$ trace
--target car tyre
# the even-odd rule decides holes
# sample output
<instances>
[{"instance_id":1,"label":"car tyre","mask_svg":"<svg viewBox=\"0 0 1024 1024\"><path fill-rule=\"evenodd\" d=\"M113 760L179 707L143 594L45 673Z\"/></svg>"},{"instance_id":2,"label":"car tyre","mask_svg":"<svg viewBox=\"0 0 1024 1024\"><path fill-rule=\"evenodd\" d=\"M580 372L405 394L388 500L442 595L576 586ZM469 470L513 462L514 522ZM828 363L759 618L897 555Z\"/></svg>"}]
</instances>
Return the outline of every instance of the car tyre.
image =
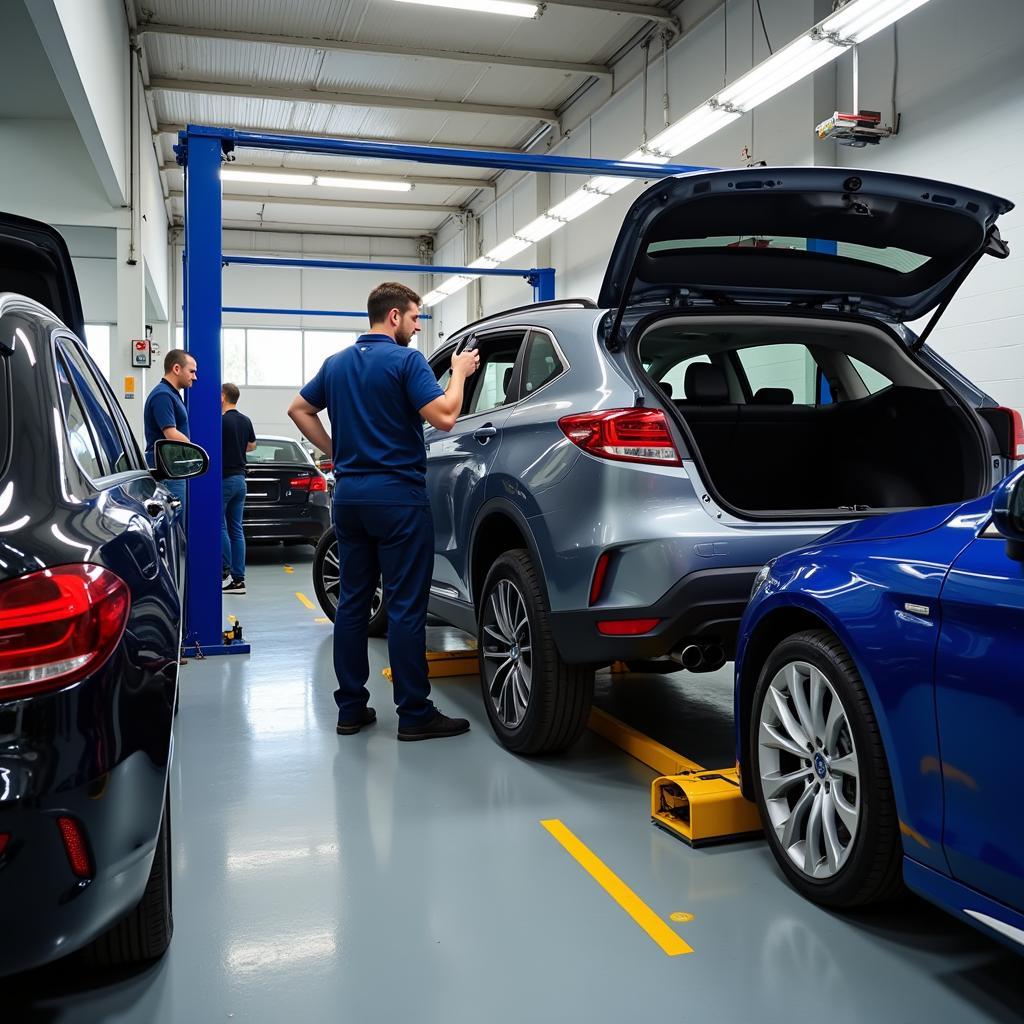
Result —
<instances>
[{"instance_id":1,"label":"car tyre","mask_svg":"<svg viewBox=\"0 0 1024 1024\"><path fill-rule=\"evenodd\" d=\"M321 537L316 546L312 570L314 590L321 608L333 623L336 614L339 582L340 578L339 571L336 534L332 526ZM367 633L371 637L384 637L387 632L387 607L383 595L382 585L379 584L372 603Z\"/></svg>"},{"instance_id":2,"label":"car tyre","mask_svg":"<svg viewBox=\"0 0 1024 1024\"><path fill-rule=\"evenodd\" d=\"M772 651L759 676L752 707L750 751L751 779L764 831L776 861L789 882L805 897L828 908L845 909L890 899L902 891L902 846L892 785L878 724L863 682L849 653L832 633L822 630L801 632L783 641Z\"/></svg>"},{"instance_id":3,"label":"car tyre","mask_svg":"<svg viewBox=\"0 0 1024 1024\"><path fill-rule=\"evenodd\" d=\"M516 548L500 556L491 568L483 588L478 608L478 641L481 683L485 707L495 734L506 748L518 754L531 755L564 751L578 739L588 720L594 688L594 666L565 664L560 657L553 638L546 592L528 551Z\"/></svg>"},{"instance_id":4,"label":"car tyre","mask_svg":"<svg viewBox=\"0 0 1024 1024\"><path fill-rule=\"evenodd\" d=\"M83 959L91 966L105 969L148 963L161 957L169 946L173 932L172 893L172 859L169 793L165 798L165 805L152 866L142 899L133 910L82 950Z\"/></svg>"}]
</instances>

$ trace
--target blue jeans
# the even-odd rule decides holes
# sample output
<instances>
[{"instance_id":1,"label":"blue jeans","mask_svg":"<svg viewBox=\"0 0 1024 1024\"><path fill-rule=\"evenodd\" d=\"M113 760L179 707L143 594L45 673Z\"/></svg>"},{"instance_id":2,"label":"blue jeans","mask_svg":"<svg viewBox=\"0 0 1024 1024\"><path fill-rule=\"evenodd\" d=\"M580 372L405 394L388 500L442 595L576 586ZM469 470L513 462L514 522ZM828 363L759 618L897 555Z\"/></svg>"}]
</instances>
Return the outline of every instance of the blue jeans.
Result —
<instances>
[{"instance_id":1,"label":"blue jeans","mask_svg":"<svg viewBox=\"0 0 1024 1024\"><path fill-rule=\"evenodd\" d=\"M244 475L232 475L223 479L222 484L223 511L222 524L222 564L224 571L229 572L236 581L245 577L245 541L242 524L246 488Z\"/></svg>"},{"instance_id":2,"label":"blue jeans","mask_svg":"<svg viewBox=\"0 0 1024 1024\"><path fill-rule=\"evenodd\" d=\"M341 720L357 720L368 702L368 623L372 597L381 573L388 616L388 646L395 702L401 726L414 725L430 719L435 712L428 679L425 632L430 582L433 574L433 527L430 509L424 506L367 506L335 504L334 515L340 566L339 598L334 627L334 661L339 688L334 692Z\"/></svg>"}]
</instances>

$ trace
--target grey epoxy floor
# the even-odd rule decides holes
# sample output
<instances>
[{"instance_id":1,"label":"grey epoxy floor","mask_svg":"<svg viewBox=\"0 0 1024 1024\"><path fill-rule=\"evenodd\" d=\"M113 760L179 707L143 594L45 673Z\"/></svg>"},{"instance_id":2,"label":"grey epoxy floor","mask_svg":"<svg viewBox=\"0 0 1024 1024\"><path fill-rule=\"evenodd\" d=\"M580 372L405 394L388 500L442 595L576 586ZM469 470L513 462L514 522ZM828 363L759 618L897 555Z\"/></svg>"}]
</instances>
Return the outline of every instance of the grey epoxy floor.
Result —
<instances>
[{"instance_id":1,"label":"grey epoxy floor","mask_svg":"<svg viewBox=\"0 0 1024 1024\"><path fill-rule=\"evenodd\" d=\"M252 549L248 596L227 601L253 642L253 655L192 662L184 672L173 778L176 934L167 957L146 971L101 980L65 963L5 981L0 989L0 1021L215 1022L219 1021L612 1022L652 1019L686 1022L906 1022L1017 1021L1024 1017L1020 959L913 898L883 911L849 917L832 916L802 901L780 880L766 847L757 841L696 851L649 825L649 770L590 733L566 757L525 761L505 753L491 737L475 680L439 680L434 691L441 708L473 720L468 736L419 744L398 744L383 641L371 644L371 687L380 722L354 738L335 736L330 627L296 598L296 590L313 600L308 549ZM728 671L709 676L599 680L601 705L710 766L732 762ZM663 919L678 911L694 917L674 927L694 951L668 958L539 824L559 818Z\"/></svg>"}]
</instances>

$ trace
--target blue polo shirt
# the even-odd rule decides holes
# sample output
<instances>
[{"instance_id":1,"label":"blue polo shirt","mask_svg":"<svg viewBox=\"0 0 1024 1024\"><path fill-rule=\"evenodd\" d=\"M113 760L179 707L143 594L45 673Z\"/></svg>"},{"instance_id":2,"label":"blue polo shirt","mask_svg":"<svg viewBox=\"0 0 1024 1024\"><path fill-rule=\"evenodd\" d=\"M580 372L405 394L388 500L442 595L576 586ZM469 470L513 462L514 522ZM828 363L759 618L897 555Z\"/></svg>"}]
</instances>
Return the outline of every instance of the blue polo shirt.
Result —
<instances>
[{"instance_id":1,"label":"blue polo shirt","mask_svg":"<svg viewBox=\"0 0 1024 1024\"><path fill-rule=\"evenodd\" d=\"M327 410L331 427L335 480L334 501L342 504L415 506L428 504L425 482L426 457L421 416L418 410L444 394L421 351L401 346L387 335L368 334L360 336L353 345L327 358L317 375L301 389L300 395L315 408Z\"/></svg>"},{"instance_id":2,"label":"blue polo shirt","mask_svg":"<svg viewBox=\"0 0 1024 1024\"><path fill-rule=\"evenodd\" d=\"M163 430L168 427L174 427L186 436L190 436L188 412L177 390L162 377L147 397L144 409L144 425L146 446L145 455L148 463L152 466L153 448L155 440L163 438Z\"/></svg>"}]
</instances>

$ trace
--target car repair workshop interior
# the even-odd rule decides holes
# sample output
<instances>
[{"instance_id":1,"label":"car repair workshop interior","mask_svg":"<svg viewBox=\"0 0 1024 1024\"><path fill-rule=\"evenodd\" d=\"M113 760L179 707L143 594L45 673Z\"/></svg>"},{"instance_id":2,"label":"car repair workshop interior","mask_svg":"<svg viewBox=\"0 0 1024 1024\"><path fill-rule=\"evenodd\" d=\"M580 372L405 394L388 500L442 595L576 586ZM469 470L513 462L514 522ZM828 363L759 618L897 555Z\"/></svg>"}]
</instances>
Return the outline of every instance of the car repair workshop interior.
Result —
<instances>
[{"instance_id":1,"label":"car repair workshop interior","mask_svg":"<svg viewBox=\"0 0 1024 1024\"><path fill-rule=\"evenodd\" d=\"M57 1024L316 1021L529 1024L685 1021L689 1024L1002 1024L1024 1020L1024 824L1019 795L1024 706L1024 2L1011 0L3 0L0 17L0 1022Z\"/></svg>"}]
</instances>

